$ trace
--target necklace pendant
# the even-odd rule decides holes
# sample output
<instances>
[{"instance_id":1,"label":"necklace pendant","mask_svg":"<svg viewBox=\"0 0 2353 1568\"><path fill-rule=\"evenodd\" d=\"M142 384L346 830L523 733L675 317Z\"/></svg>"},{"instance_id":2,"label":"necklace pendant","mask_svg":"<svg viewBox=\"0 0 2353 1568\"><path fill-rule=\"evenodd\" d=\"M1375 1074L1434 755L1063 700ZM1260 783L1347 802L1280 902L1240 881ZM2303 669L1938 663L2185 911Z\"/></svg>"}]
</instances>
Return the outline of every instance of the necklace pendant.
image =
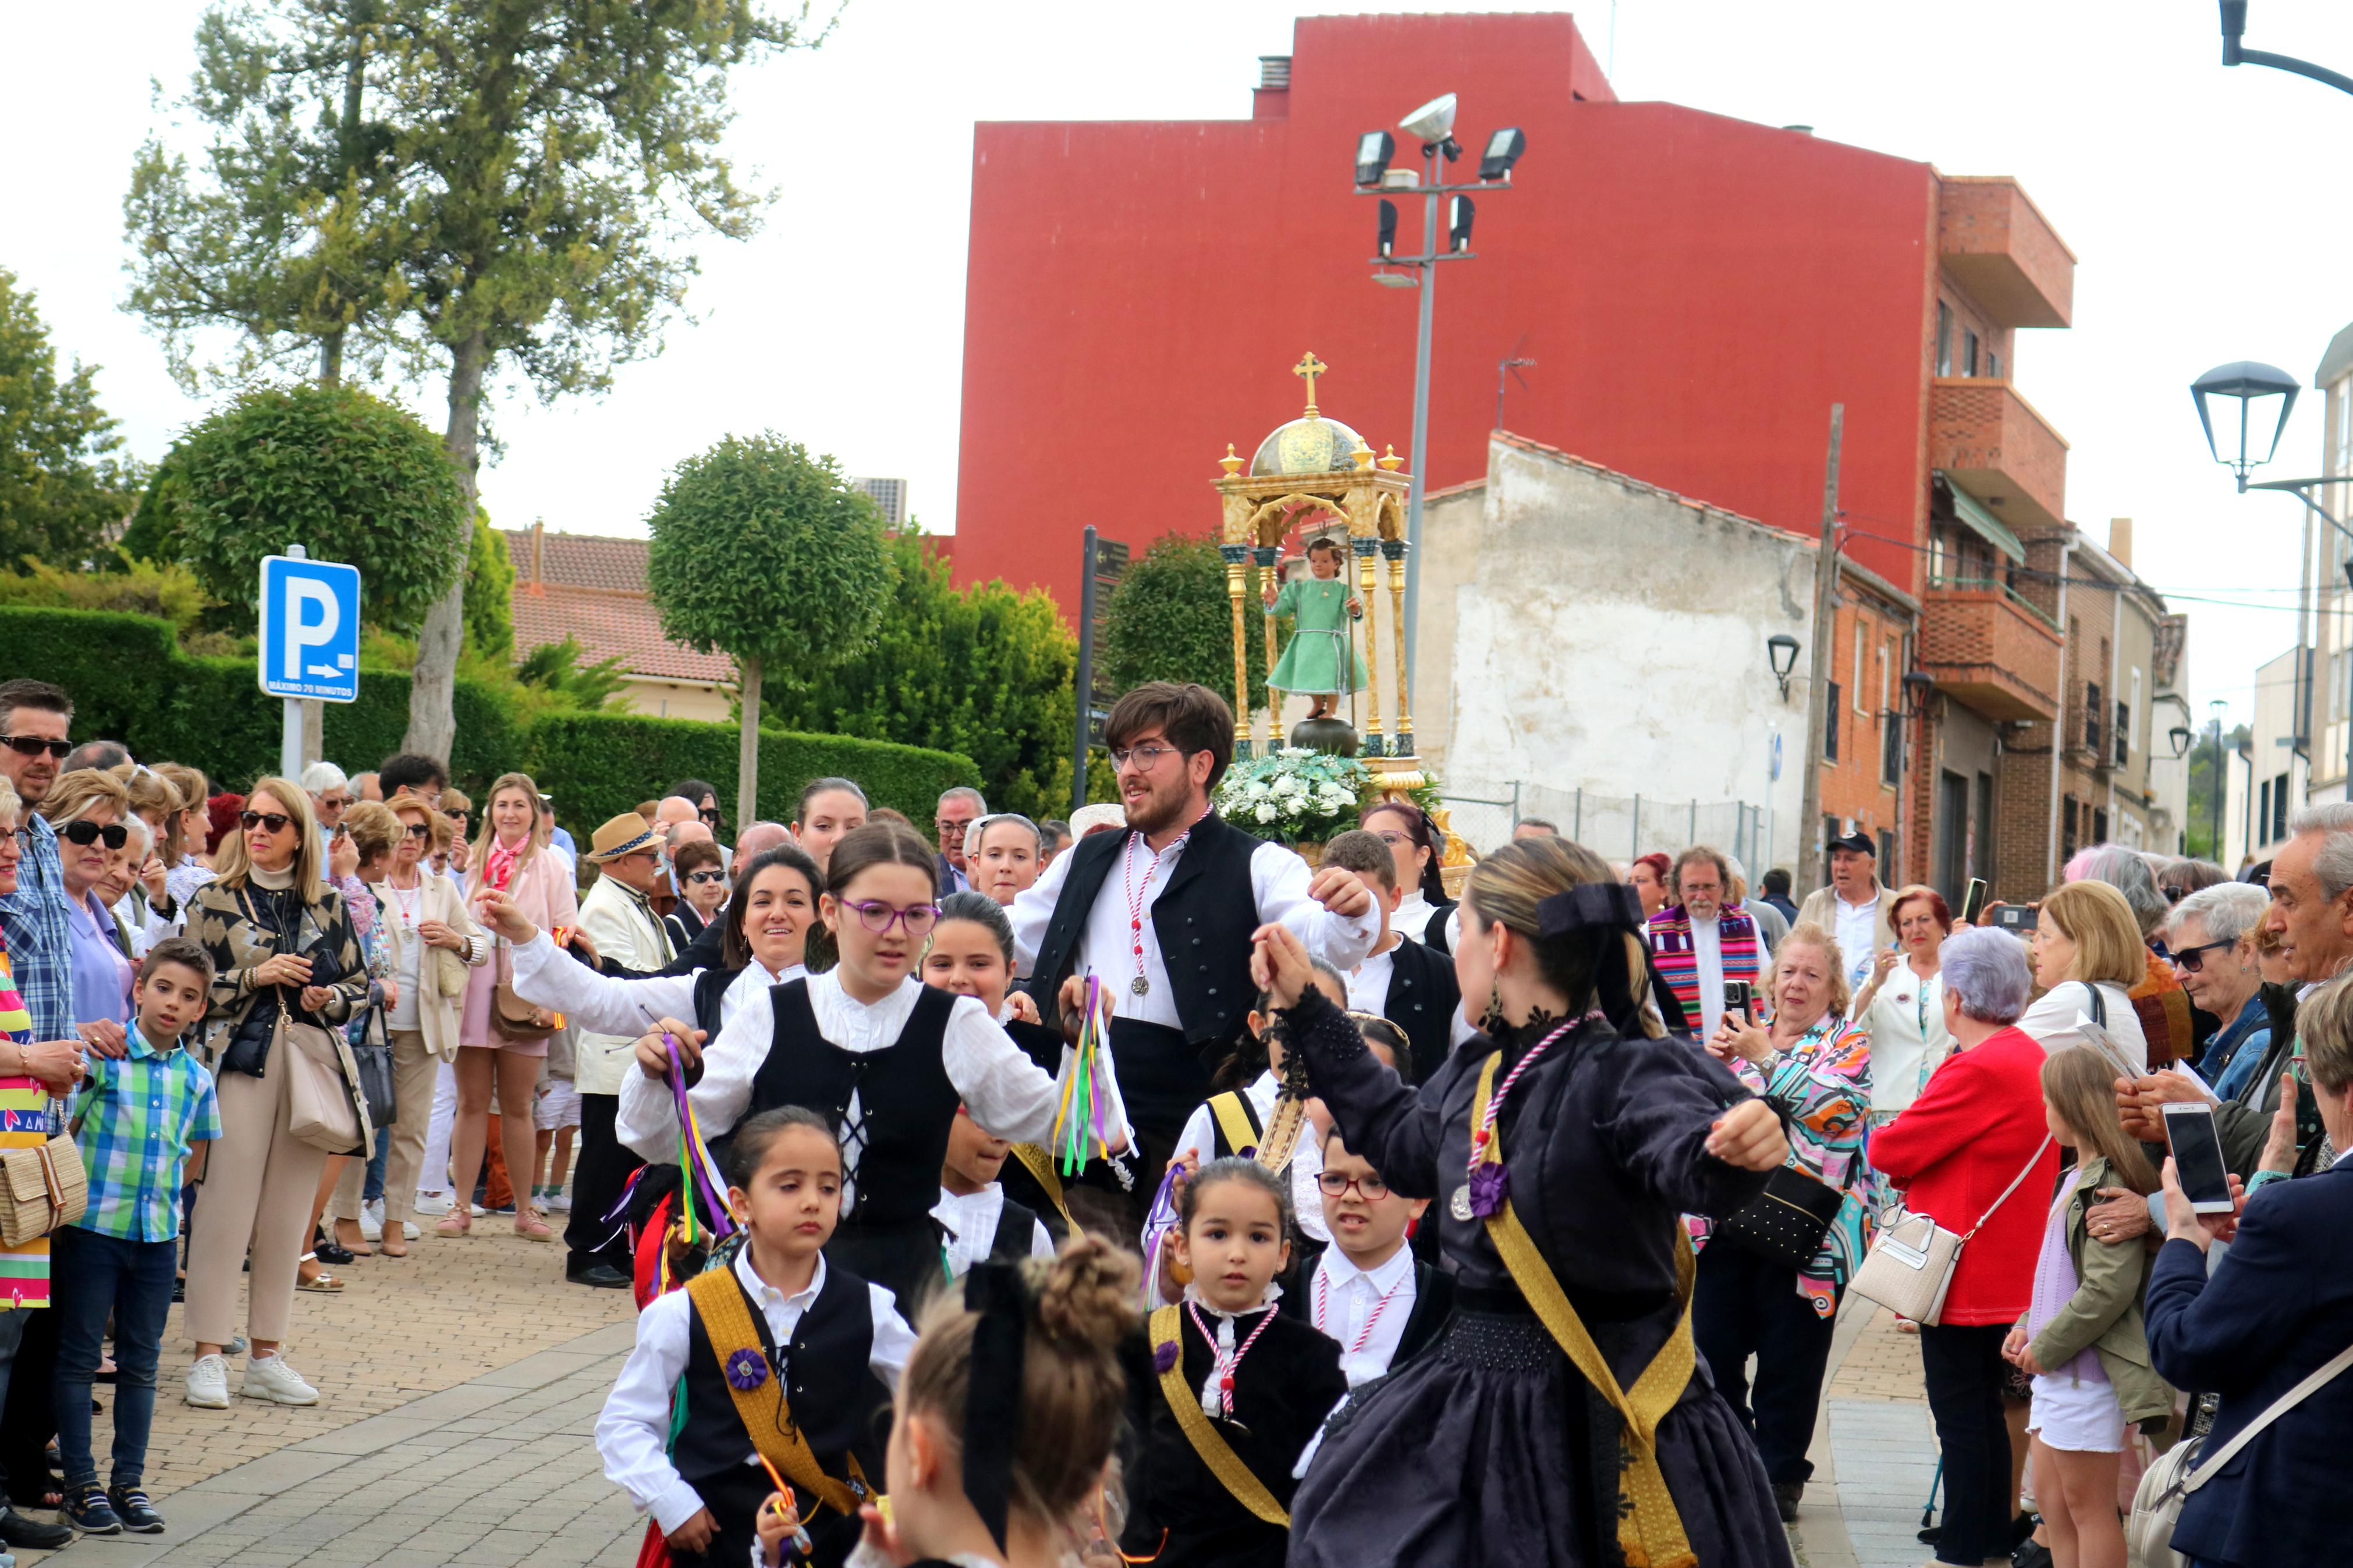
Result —
<instances>
[{"instance_id":1,"label":"necklace pendant","mask_svg":"<svg viewBox=\"0 0 2353 1568\"><path fill-rule=\"evenodd\" d=\"M1469 1223L1473 1217L1470 1185L1466 1183L1456 1190L1450 1203L1450 1212L1457 1221Z\"/></svg>"},{"instance_id":2,"label":"necklace pendant","mask_svg":"<svg viewBox=\"0 0 2353 1568\"><path fill-rule=\"evenodd\" d=\"M1150 989L1150 983L1145 975L1139 973L1133 980L1130 987L1132 994L1138 997L1142 997L1147 994Z\"/></svg>"}]
</instances>

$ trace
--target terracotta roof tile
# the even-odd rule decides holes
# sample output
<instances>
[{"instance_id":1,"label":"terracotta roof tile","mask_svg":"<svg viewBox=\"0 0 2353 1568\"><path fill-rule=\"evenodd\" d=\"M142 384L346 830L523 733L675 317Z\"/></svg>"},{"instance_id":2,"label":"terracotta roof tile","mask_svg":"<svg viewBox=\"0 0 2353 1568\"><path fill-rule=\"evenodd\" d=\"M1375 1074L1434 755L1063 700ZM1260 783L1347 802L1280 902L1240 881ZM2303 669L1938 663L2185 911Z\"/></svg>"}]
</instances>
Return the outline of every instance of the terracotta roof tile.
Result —
<instances>
[{"instance_id":1,"label":"terracotta roof tile","mask_svg":"<svg viewBox=\"0 0 2353 1568\"><path fill-rule=\"evenodd\" d=\"M544 534L539 576L545 585L643 594L647 588L647 540L579 535L550 531ZM533 577L533 535L530 530L504 530L519 582L527 582Z\"/></svg>"},{"instance_id":2,"label":"terracotta roof tile","mask_svg":"<svg viewBox=\"0 0 2353 1568\"><path fill-rule=\"evenodd\" d=\"M734 663L723 655L702 655L662 637L659 615L645 595L646 541L554 533L545 533L541 584L532 584L532 534L527 531L505 531L518 575L511 601L518 659L540 646L573 637L589 662L617 657L628 673L659 679L706 682L733 682Z\"/></svg>"}]
</instances>

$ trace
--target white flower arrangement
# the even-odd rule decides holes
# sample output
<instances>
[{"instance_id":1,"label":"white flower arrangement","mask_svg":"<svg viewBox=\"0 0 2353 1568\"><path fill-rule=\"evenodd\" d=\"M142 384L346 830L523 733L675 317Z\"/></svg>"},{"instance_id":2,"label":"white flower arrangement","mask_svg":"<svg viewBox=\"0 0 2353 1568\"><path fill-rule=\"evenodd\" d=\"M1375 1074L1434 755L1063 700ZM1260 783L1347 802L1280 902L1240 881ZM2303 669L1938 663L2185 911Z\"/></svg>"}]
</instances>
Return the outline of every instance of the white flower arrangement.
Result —
<instances>
[{"instance_id":1,"label":"white flower arrangement","mask_svg":"<svg viewBox=\"0 0 2353 1568\"><path fill-rule=\"evenodd\" d=\"M1320 843L1356 825L1358 814L1372 783L1368 770L1358 761L1326 752L1286 746L1267 756L1234 764L1219 786L1216 805L1229 819L1254 824L1261 836L1289 843Z\"/></svg>"}]
</instances>

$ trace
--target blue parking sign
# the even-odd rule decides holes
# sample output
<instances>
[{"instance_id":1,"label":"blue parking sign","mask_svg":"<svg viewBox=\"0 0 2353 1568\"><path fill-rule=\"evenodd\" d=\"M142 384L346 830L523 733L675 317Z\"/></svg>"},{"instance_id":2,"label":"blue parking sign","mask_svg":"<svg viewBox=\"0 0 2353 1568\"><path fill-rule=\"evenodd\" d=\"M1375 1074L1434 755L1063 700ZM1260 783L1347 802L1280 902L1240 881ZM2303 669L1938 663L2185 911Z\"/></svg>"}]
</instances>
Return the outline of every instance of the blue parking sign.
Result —
<instances>
[{"instance_id":1,"label":"blue parking sign","mask_svg":"<svg viewBox=\"0 0 2353 1568\"><path fill-rule=\"evenodd\" d=\"M266 695L348 703L358 700L361 573L347 564L272 554L261 563L259 608L259 685Z\"/></svg>"}]
</instances>

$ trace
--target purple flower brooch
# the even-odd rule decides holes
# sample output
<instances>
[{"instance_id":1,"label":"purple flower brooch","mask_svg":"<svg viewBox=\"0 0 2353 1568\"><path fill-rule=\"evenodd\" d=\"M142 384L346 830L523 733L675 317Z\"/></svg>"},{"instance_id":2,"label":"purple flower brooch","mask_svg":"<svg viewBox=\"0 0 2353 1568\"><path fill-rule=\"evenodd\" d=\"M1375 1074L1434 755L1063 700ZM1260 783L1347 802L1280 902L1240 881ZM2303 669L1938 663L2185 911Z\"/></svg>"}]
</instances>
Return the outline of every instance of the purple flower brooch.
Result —
<instances>
[{"instance_id":1,"label":"purple flower brooch","mask_svg":"<svg viewBox=\"0 0 2353 1568\"><path fill-rule=\"evenodd\" d=\"M731 1386L740 1392L748 1393L757 1389L767 1381L770 1372L768 1362L759 1351L747 1348L733 1352L728 1358L723 1368L725 1378Z\"/></svg>"},{"instance_id":2,"label":"purple flower brooch","mask_svg":"<svg viewBox=\"0 0 2353 1568\"><path fill-rule=\"evenodd\" d=\"M1481 1163L1470 1172L1468 1186L1472 1214L1482 1220L1500 1213L1508 1196L1508 1173L1505 1166L1499 1163Z\"/></svg>"},{"instance_id":3,"label":"purple flower brooch","mask_svg":"<svg viewBox=\"0 0 2353 1568\"><path fill-rule=\"evenodd\" d=\"M1154 1365L1156 1373L1165 1374L1176 1367L1178 1363L1180 1352L1176 1341L1171 1340L1161 1343L1155 1348Z\"/></svg>"}]
</instances>

